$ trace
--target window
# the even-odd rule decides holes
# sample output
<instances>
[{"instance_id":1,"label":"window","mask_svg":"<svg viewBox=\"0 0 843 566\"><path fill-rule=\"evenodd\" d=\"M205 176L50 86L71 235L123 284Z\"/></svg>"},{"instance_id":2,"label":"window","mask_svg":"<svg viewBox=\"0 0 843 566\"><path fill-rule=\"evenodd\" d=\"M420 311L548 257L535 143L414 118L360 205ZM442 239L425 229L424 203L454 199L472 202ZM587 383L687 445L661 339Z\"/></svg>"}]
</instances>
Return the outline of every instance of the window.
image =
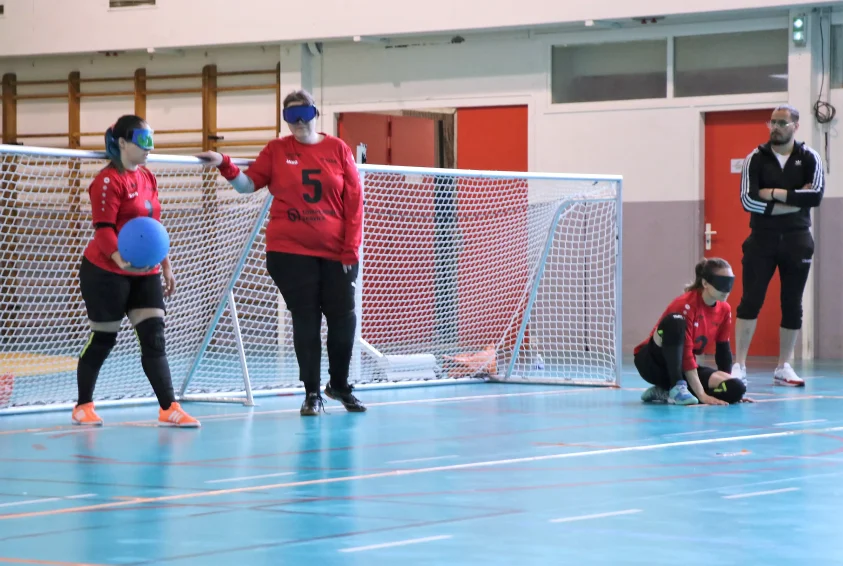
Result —
<instances>
[{"instance_id":1,"label":"window","mask_svg":"<svg viewBox=\"0 0 843 566\"><path fill-rule=\"evenodd\" d=\"M831 88L843 88L843 25L832 25L831 29L830 48L831 52L830 61L830 72Z\"/></svg>"},{"instance_id":2,"label":"window","mask_svg":"<svg viewBox=\"0 0 843 566\"><path fill-rule=\"evenodd\" d=\"M786 92L788 88L788 52L789 30L775 30L682 37L676 37L674 45L674 96L679 97L758 93Z\"/></svg>"},{"instance_id":3,"label":"window","mask_svg":"<svg viewBox=\"0 0 843 566\"><path fill-rule=\"evenodd\" d=\"M109 0L109 8L124 8L144 6L156 6L156 0Z\"/></svg>"},{"instance_id":4,"label":"window","mask_svg":"<svg viewBox=\"0 0 843 566\"><path fill-rule=\"evenodd\" d=\"M586 45L554 46L552 52L551 86L553 103L568 103L667 98L667 41L663 40L641 41Z\"/></svg>"}]
</instances>

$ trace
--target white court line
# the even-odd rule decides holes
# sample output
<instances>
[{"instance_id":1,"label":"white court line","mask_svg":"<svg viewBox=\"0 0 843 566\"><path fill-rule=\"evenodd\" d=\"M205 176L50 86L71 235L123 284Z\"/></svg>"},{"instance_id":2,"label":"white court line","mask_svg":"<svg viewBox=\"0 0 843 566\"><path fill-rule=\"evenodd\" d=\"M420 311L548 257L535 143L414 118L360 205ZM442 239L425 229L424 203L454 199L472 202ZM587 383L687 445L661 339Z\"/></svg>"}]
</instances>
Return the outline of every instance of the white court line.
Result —
<instances>
[{"instance_id":1,"label":"white court line","mask_svg":"<svg viewBox=\"0 0 843 566\"><path fill-rule=\"evenodd\" d=\"M673 437L688 436L692 435L712 433L721 432L729 432L727 431L722 431L714 429L709 430L697 431L690 432L665 434L664 437Z\"/></svg>"},{"instance_id":2,"label":"white court line","mask_svg":"<svg viewBox=\"0 0 843 566\"><path fill-rule=\"evenodd\" d=\"M438 536L429 537L399 541L359 547L355 547L339 549L339 552L348 553L365 551L400 546L430 542L441 540L451 539L452 535L442 535Z\"/></svg>"},{"instance_id":3,"label":"white court line","mask_svg":"<svg viewBox=\"0 0 843 566\"><path fill-rule=\"evenodd\" d=\"M685 446L726 443L801 435L843 431L842 426L819 429L789 430L780 432L722 438L704 439L586 451L486 461L435 467L397 470L367 474L309 480L206 491L141 499L146 503L182 500L256 491L263 491L292 488L304 486L321 485L414 475L466 469L473 469L521 463L575 458L643 451L648 451ZM114 508L136 504L133 502L116 502L75 508L17 514L0 515L0 520L47 515L82 512L108 508Z\"/></svg>"},{"instance_id":4,"label":"white court line","mask_svg":"<svg viewBox=\"0 0 843 566\"><path fill-rule=\"evenodd\" d=\"M367 403L367 407L377 407L432 404L441 403L482 401L492 399L512 398L542 396L569 396L580 395L591 392L617 391L617 389L605 387L594 387L587 386L576 389L564 390L555 389L527 392L521 393L508 393L468 396L431 398ZM39 433L30 430L12 431L6 433L0 430L0 436L13 433L17 434L22 433L37 435L56 435L73 434L85 432L98 432L106 430L118 430L123 427L153 424L157 424L158 421L146 420L148 421L133 421L117 422L114 426L80 427L76 425L69 425L64 428L50 427L46 429L37 429ZM204 416L204 421L210 423L223 421L299 412L300 408L290 408L261 411Z\"/></svg>"},{"instance_id":5,"label":"white court line","mask_svg":"<svg viewBox=\"0 0 843 566\"><path fill-rule=\"evenodd\" d=\"M748 493L723 496L723 499L737 499L753 497L776 494L796 491L800 491L801 488L795 487L785 488L777 490L764 491Z\"/></svg>"},{"instance_id":6,"label":"white court line","mask_svg":"<svg viewBox=\"0 0 843 566\"><path fill-rule=\"evenodd\" d=\"M549 520L552 523L562 523L571 522L617 516L635 514L643 512L640 508L620 511L603 513L599 514L586 515Z\"/></svg>"},{"instance_id":7,"label":"white court line","mask_svg":"<svg viewBox=\"0 0 843 566\"><path fill-rule=\"evenodd\" d=\"M810 396L799 396L779 398L769 399L755 399L755 403L770 403L783 402L802 401L820 399L824 398L824 396L818 395L812 395Z\"/></svg>"},{"instance_id":8,"label":"white court line","mask_svg":"<svg viewBox=\"0 0 843 566\"><path fill-rule=\"evenodd\" d=\"M95 432L103 429L106 427L98 426L94 427L90 426L86 426L72 425L75 427L72 429L56 429L40 432L32 433L35 435L58 435L73 434L89 432Z\"/></svg>"},{"instance_id":9,"label":"white court line","mask_svg":"<svg viewBox=\"0 0 843 566\"><path fill-rule=\"evenodd\" d=\"M444 456L430 457L400 460L396 460L387 462L387 464L396 464L407 463L422 462L439 460L448 459L458 458L458 455L446 455Z\"/></svg>"},{"instance_id":10,"label":"white court line","mask_svg":"<svg viewBox=\"0 0 843 566\"><path fill-rule=\"evenodd\" d=\"M95 496L97 494L83 494L64 497L55 497L21 501L0 504L0 508L28 505L40 503L52 502L66 500L70 500L91 497Z\"/></svg>"},{"instance_id":11,"label":"white court line","mask_svg":"<svg viewBox=\"0 0 843 566\"><path fill-rule=\"evenodd\" d=\"M204 481L206 482L204 483L211 484L229 482L242 481L256 479L275 477L286 476L292 475L296 472L283 472L285 473L280 473L260 475L240 477L211 480Z\"/></svg>"},{"instance_id":12,"label":"white court line","mask_svg":"<svg viewBox=\"0 0 843 566\"><path fill-rule=\"evenodd\" d=\"M817 419L813 420L809 420L791 422L775 423L774 422L773 426L779 426L800 425L818 423L827 422L827 419Z\"/></svg>"}]
</instances>

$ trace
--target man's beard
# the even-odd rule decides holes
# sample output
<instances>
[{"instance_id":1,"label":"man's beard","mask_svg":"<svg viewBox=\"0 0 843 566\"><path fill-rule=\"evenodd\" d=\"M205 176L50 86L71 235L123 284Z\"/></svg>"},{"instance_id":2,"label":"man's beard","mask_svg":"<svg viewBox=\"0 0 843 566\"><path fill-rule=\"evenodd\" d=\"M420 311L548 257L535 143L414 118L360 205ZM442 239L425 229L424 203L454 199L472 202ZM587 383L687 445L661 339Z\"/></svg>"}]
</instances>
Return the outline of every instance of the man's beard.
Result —
<instances>
[{"instance_id":1,"label":"man's beard","mask_svg":"<svg viewBox=\"0 0 843 566\"><path fill-rule=\"evenodd\" d=\"M771 134L770 139L770 143L774 145L784 145L788 144L791 140L793 136L788 136L781 134Z\"/></svg>"}]
</instances>

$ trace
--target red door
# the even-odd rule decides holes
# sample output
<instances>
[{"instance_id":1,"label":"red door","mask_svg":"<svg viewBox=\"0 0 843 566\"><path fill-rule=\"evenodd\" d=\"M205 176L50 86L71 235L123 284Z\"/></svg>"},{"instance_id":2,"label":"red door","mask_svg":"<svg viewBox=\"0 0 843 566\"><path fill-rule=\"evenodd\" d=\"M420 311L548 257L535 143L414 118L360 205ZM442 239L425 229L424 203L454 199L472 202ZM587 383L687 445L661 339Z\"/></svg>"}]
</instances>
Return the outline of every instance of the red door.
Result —
<instances>
[{"instance_id":1,"label":"red door","mask_svg":"<svg viewBox=\"0 0 843 566\"><path fill-rule=\"evenodd\" d=\"M710 249L703 248L706 257L722 257L731 264L736 276L736 282L728 301L735 314L742 292L741 245L749 234L749 214L742 208L739 195L741 180L739 165L753 149L770 137L765 123L771 115L771 110L761 110L708 113L705 117L705 192L704 229L709 225L712 232ZM749 356L777 356L779 347L780 305L780 289L779 276L777 271L768 288L764 305L760 313L754 337L749 352ZM735 345L735 331L733 326L731 341Z\"/></svg>"},{"instance_id":2,"label":"red door","mask_svg":"<svg viewBox=\"0 0 843 566\"><path fill-rule=\"evenodd\" d=\"M427 167L435 167L435 120L425 118L369 113L343 113L338 116L338 136L350 146L356 157L357 144L363 143L367 145L367 164Z\"/></svg>"},{"instance_id":3,"label":"red door","mask_svg":"<svg viewBox=\"0 0 843 566\"><path fill-rule=\"evenodd\" d=\"M467 350L479 350L498 343L503 336L505 345L512 347L519 327L511 321L521 321L522 311L513 320L513 315L523 303L524 290L529 278L527 225L528 203L528 182L495 182L488 179L474 180L462 179L458 207L460 235L462 242L459 260L458 299L460 345ZM526 172L528 168L528 106L458 108L456 115L457 135L456 140L457 168L462 169ZM490 222L489 210L509 210L506 216ZM529 332L524 338L524 346L529 347Z\"/></svg>"},{"instance_id":4,"label":"red door","mask_svg":"<svg viewBox=\"0 0 843 566\"><path fill-rule=\"evenodd\" d=\"M431 342L435 326L435 309L434 206L435 186L431 178L405 180L404 175L368 173L365 194L366 207L363 282L364 291L362 307L365 313L361 323L362 337L378 348L384 349L393 344L422 344ZM338 115L338 136L356 152L357 144L367 144L367 164L374 165L433 167L435 163L435 123L432 119L371 113L346 113Z\"/></svg>"}]
</instances>

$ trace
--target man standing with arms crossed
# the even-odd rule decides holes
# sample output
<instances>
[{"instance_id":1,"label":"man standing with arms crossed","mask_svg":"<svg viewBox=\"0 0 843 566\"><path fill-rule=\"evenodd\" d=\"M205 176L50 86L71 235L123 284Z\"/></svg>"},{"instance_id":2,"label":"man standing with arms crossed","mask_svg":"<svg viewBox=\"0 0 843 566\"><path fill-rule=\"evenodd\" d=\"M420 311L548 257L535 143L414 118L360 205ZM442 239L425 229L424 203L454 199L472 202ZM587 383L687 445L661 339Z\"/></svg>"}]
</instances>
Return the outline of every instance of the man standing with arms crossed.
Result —
<instances>
[{"instance_id":1,"label":"man standing with arms crossed","mask_svg":"<svg viewBox=\"0 0 843 566\"><path fill-rule=\"evenodd\" d=\"M799 111L786 104L775 109L768 124L770 131L769 142L758 147L746 159L743 166L740 195L743 208L750 213L750 234L743 244L742 272L743 294L737 310L736 335L737 360L732 369L732 376L746 377L746 358L770 280L778 267L781 283L781 305L780 350L777 367L774 373L774 385L802 387L805 383L795 372L789 363L793 358L797 336L802 324L802 299L814 254L814 242L811 232L811 208L820 206L824 191L824 169L820 154L802 142L795 142L794 136L799 127Z\"/></svg>"}]
</instances>

